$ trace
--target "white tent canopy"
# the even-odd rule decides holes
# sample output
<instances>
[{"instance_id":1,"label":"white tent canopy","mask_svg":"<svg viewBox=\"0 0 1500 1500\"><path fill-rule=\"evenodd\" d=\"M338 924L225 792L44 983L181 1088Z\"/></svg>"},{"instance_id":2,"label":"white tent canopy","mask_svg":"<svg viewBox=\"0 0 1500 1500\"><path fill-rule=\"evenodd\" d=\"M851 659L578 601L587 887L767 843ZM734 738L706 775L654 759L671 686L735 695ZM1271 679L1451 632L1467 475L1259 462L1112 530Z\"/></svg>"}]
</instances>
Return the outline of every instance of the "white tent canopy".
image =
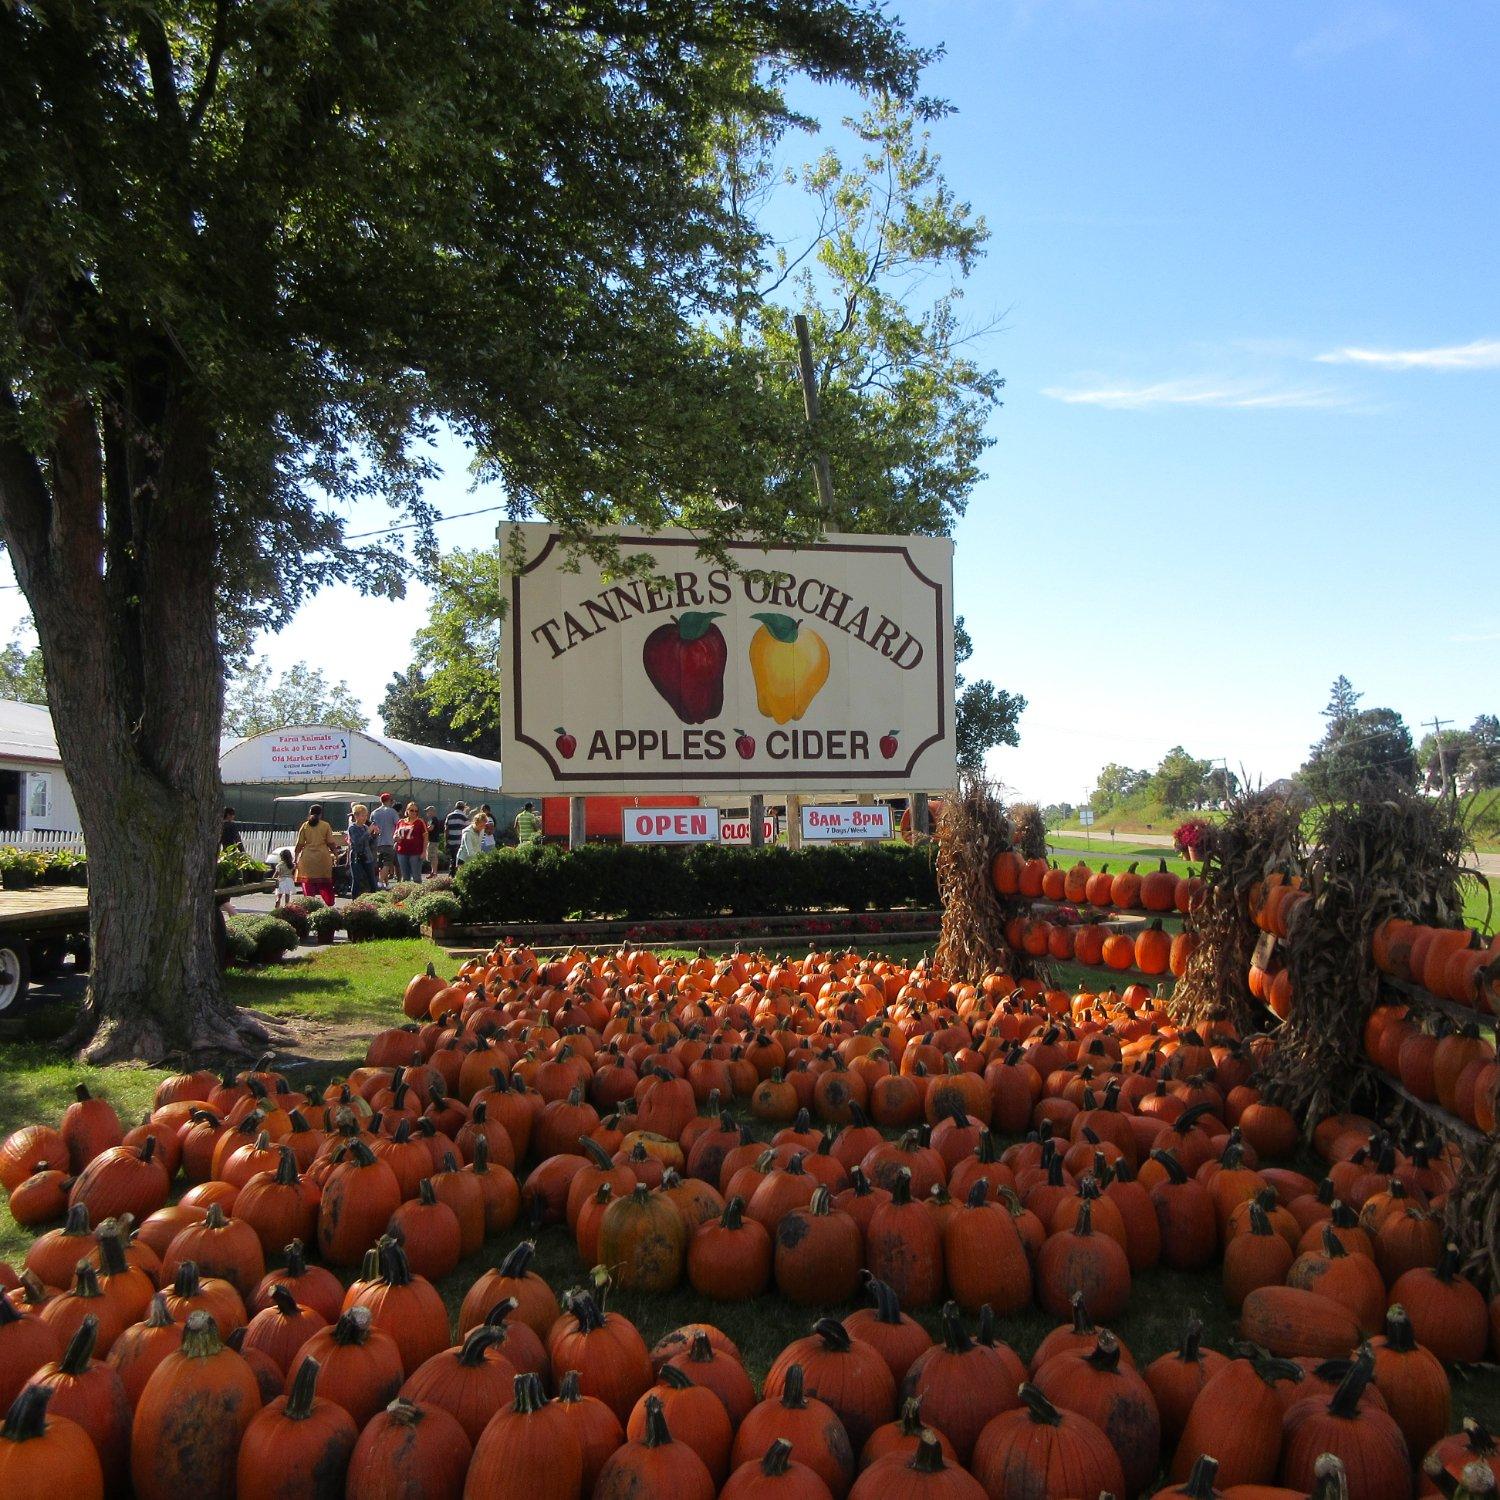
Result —
<instances>
[{"instance_id":1,"label":"white tent canopy","mask_svg":"<svg viewBox=\"0 0 1500 1500\"><path fill-rule=\"evenodd\" d=\"M221 778L226 785L346 785L377 786L386 781L440 783L478 791L499 792L501 785L501 763L469 754L420 746L388 737L329 726L305 725L273 730L241 740L220 756Z\"/></svg>"}]
</instances>

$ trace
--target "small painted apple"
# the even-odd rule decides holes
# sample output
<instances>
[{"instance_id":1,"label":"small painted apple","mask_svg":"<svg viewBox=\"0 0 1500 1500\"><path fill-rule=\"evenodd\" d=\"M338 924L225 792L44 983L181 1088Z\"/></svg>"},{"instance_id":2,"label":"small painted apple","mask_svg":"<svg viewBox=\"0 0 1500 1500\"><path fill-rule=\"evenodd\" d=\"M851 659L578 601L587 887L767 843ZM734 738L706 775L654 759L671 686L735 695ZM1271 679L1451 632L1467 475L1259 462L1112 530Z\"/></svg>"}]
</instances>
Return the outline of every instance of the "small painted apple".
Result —
<instances>
[{"instance_id":1,"label":"small painted apple","mask_svg":"<svg viewBox=\"0 0 1500 1500\"><path fill-rule=\"evenodd\" d=\"M736 728L735 748L741 759L750 760L754 755L756 747L756 739L741 729Z\"/></svg>"},{"instance_id":2,"label":"small painted apple","mask_svg":"<svg viewBox=\"0 0 1500 1500\"><path fill-rule=\"evenodd\" d=\"M895 756L898 748L897 731L892 729L879 739L879 748L883 757L889 760Z\"/></svg>"},{"instance_id":3,"label":"small painted apple","mask_svg":"<svg viewBox=\"0 0 1500 1500\"><path fill-rule=\"evenodd\" d=\"M555 730L557 738L555 742L559 754L565 759L572 759L577 747L577 742L575 737L560 726Z\"/></svg>"}]
</instances>

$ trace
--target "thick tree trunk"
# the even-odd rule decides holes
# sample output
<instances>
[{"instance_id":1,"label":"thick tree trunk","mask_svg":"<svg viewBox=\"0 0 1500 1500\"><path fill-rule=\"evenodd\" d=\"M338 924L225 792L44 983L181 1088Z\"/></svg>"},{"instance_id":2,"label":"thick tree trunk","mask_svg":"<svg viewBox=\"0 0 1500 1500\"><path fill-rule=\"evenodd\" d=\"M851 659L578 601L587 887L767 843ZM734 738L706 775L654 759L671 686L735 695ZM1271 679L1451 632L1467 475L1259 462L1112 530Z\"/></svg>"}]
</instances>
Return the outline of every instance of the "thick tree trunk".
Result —
<instances>
[{"instance_id":1,"label":"thick tree trunk","mask_svg":"<svg viewBox=\"0 0 1500 1500\"><path fill-rule=\"evenodd\" d=\"M49 699L63 763L78 808L88 852L92 958L90 992L73 1039L94 1063L247 1050L267 1039L264 1028L225 1002L215 953L214 877L221 792L217 766L222 693L215 593L214 481L208 441L182 394L187 384L168 356L137 370L118 398L123 417L79 399L62 416L45 469L12 443L0 445L0 509L21 584L32 607L46 665Z\"/></svg>"}]
</instances>

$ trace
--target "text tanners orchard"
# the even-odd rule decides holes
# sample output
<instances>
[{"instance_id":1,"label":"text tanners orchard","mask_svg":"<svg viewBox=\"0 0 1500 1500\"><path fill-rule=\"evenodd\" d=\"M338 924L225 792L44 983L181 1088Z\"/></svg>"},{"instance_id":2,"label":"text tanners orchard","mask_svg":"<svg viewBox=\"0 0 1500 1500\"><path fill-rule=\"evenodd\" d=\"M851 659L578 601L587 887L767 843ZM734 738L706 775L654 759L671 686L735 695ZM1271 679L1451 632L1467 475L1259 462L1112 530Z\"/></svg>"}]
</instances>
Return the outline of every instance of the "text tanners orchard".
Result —
<instances>
[{"instance_id":1,"label":"text tanners orchard","mask_svg":"<svg viewBox=\"0 0 1500 1500\"><path fill-rule=\"evenodd\" d=\"M674 610L698 610L733 600L735 575L724 569L713 569L701 578L691 571L677 571L663 587L641 582L610 586L531 629L532 639L547 644L554 658L635 615L653 615ZM857 603L849 594L820 579L741 574L738 580L743 597L752 603L776 606L811 616L860 640L904 670L912 670L923 660L923 644L871 605Z\"/></svg>"}]
</instances>

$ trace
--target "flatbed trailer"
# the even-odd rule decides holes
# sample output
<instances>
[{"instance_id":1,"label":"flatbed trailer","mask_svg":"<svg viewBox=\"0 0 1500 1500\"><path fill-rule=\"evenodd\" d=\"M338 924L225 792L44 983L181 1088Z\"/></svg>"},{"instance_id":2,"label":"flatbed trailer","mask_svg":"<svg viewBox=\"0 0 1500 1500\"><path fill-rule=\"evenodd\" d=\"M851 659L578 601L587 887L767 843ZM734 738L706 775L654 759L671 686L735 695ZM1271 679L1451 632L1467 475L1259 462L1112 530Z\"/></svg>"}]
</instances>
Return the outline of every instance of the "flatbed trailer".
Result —
<instances>
[{"instance_id":1,"label":"flatbed trailer","mask_svg":"<svg viewBox=\"0 0 1500 1500\"><path fill-rule=\"evenodd\" d=\"M24 995L32 980L50 977L71 953L76 971L85 973L90 965L88 892L85 887L66 885L45 885L19 890L0 890L0 1013ZM272 889L270 881L220 888L215 892L221 904L236 896Z\"/></svg>"},{"instance_id":2,"label":"flatbed trailer","mask_svg":"<svg viewBox=\"0 0 1500 1500\"><path fill-rule=\"evenodd\" d=\"M80 971L88 969L88 889L69 885L45 885L26 889L0 891L0 1012L25 993L31 979L49 977L71 952Z\"/></svg>"}]
</instances>

